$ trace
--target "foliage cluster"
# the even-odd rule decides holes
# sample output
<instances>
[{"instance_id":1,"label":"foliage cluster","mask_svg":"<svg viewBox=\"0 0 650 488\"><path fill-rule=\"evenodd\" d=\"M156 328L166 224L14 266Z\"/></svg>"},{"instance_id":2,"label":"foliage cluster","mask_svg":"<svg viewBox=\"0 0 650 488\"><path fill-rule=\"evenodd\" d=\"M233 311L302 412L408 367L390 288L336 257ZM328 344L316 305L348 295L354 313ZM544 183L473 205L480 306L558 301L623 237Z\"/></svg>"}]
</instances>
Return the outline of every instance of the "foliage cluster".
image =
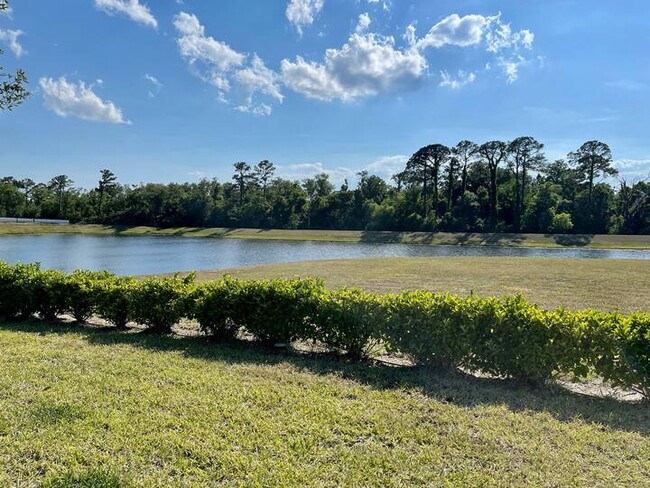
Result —
<instances>
[{"instance_id":1,"label":"foliage cluster","mask_svg":"<svg viewBox=\"0 0 650 488\"><path fill-rule=\"evenodd\" d=\"M614 385L633 389L650 398L650 313L636 313L628 316L591 310L572 312L563 309L544 310L528 302L520 295L501 298L462 297L425 291L407 291L397 294L374 294L351 288L327 290L320 279L237 280L230 277L206 284L194 283L194 277L151 278L140 281L97 272L77 271L69 275L51 270L41 270L37 264L10 265L0 262L0 315L26 319L34 313L49 321L62 314L71 314L81 322L94 314L121 328L134 321L152 332L167 333L184 318L195 319L204 333L217 339L229 339L244 331L264 343L290 343L294 341L313 341L356 358L368 356L378 344L395 353L409 357L415 364L448 368L458 368L539 384L558 374L583 378L595 374Z\"/></svg>"},{"instance_id":2,"label":"foliage cluster","mask_svg":"<svg viewBox=\"0 0 650 488\"><path fill-rule=\"evenodd\" d=\"M362 171L356 175L356 188L346 180L336 189L325 172L297 181L277 177L275 164L265 160L255 165L244 162L235 163L232 181L204 180L192 183L124 185L109 169L102 170L96 187L91 189L76 188L68 175L59 175L44 183L12 176L0 178L0 217L57 218L78 222L128 226L257 228L392 231L502 232L604 234L650 234L650 182L621 180L614 186L602 179L616 175L609 145L599 141L589 141L563 159L548 161L541 143L530 137L519 137L511 141L489 141L481 145L464 140L452 147L432 143L419 149L390 180Z\"/></svg>"}]
</instances>

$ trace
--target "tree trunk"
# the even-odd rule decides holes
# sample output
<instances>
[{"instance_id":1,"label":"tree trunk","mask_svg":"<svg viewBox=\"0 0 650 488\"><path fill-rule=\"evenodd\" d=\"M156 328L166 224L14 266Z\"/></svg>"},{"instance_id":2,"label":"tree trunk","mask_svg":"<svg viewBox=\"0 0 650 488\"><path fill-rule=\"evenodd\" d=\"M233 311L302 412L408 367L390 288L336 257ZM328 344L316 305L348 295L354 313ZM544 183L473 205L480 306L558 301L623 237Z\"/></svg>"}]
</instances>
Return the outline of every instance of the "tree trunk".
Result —
<instances>
[{"instance_id":1,"label":"tree trunk","mask_svg":"<svg viewBox=\"0 0 650 488\"><path fill-rule=\"evenodd\" d=\"M525 202L526 180L526 166L524 165L522 169L522 181L521 185L520 208L520 212L519 216L520 220L520 224L519 224L521 227L521 220L522 218L525 214Z\"/></svg>"},{"instance_id":2,"label":"tree trunk","mask_svg":"<svg viewBox=\"0 0 650 488\"><path fill-rule=\"evenodd\" d=\"M489 216L490 222L493 227L497 220L497 167L490 167L490 209Z\"/></svg>"},{"instance_id":3,"label":"tree trunk","mask_svg":"<svg viewBox=\"0 0 650 488\"><path fill-rule=\"evenodd\" d=\"M465 163L463 167L462 176L462 180L461 184L462 192L461 197L465 194L466 190L467 176L467 163Z\"/></svg>"}]
</instances>

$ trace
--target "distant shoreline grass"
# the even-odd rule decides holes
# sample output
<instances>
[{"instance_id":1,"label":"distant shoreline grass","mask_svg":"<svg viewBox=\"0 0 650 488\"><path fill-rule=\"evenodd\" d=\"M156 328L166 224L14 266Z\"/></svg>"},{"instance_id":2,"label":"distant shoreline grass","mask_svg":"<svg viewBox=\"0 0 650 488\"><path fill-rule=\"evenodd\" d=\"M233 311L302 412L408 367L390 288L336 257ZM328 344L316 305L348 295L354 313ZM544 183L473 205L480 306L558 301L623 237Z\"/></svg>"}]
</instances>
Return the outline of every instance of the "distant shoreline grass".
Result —
<instances>
[{"instance_id":1,"label":"distant shoreline grass","mask_svg":"<svg viewBox=\"0 0 650 488\"><path fill-rule=\"evenodd\" d=\"M514 247L577 247L599 249L650 249L650 236L624 235L555 235L533 234L495 233L396 232L384 231L323 230L248 229L240 228L210 228L190 227L160 228L141 226L110 226L91 224L71 224L67 225L0 223L0 236L5 235L76 234L82 235L167 236L278 240L386 243L437 245L509 246Z\"/></svg>"},{"instance_id":2,"label":"distant shoreline grass","mask_svg":"<svg viewBox=\"0 0 650 488\"><path fill-rule=\"evenodd\" d=\"M632 260L597 259L495 257L400 257L396 258L369 258L313 261L250 266L210 271L199 271L196 278L200 281L218 280L225 274L244 279L262 279L300 277L322 277L329 288L348 286L383 293L398 292L404 289L420 289L464 295L474 293L483 296L501 296L522 293L526 299L546 309L564 307L574 310L589 308L626 313L637 311L650 312L647 291L650 287L650 261Z\"/></svg>"}]
</instances>

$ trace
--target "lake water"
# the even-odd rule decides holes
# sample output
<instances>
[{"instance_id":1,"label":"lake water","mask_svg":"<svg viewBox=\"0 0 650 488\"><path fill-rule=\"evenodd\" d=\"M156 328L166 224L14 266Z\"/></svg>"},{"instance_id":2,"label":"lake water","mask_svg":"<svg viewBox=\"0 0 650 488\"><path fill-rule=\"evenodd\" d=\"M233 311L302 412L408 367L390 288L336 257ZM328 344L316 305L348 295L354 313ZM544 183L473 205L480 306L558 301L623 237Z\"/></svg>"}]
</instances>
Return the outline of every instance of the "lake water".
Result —
<instances>
[{"instance_id":1,"label":"lake water","mask_svg":"<svg viewBox=\"0 0 650 488\"><path fill-rule=\"evenodd\" d=\"M55 268L68 272L78 268L94 270L108 270L121 275L155 274L179 271L220 269L250 265L293 262L310 260L379 257L434 257L457 256L547 257L650 260L650 251L630 250L606 250L571 248L534 248L486 246L441 246L396 244L340 243L309 241L288 241L141 236L135 237L111 236L55 235L29 235L25 236L0 236L0 259L10 263L40 261L43 268Z\"/></svg>"}]
</instances>

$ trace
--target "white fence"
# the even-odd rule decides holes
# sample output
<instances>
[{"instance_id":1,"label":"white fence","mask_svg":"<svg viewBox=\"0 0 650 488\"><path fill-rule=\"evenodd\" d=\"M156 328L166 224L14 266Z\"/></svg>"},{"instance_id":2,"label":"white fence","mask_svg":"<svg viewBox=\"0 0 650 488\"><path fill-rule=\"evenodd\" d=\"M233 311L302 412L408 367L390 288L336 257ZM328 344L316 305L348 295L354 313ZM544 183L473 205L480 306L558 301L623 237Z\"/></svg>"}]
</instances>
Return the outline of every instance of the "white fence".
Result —
<instances>
[{"instance_id":1,"label":"white fence","mask_svg":"<svg viewBox=\"0 0 650 488\"><path fill-rule=\"evenodd\" d=\"M31 223L50 224L57 225L66 224L70 224L69 220L45 219L38 219L16 218L0 217L0 223Z\"/></svg>"}]
</instances>

